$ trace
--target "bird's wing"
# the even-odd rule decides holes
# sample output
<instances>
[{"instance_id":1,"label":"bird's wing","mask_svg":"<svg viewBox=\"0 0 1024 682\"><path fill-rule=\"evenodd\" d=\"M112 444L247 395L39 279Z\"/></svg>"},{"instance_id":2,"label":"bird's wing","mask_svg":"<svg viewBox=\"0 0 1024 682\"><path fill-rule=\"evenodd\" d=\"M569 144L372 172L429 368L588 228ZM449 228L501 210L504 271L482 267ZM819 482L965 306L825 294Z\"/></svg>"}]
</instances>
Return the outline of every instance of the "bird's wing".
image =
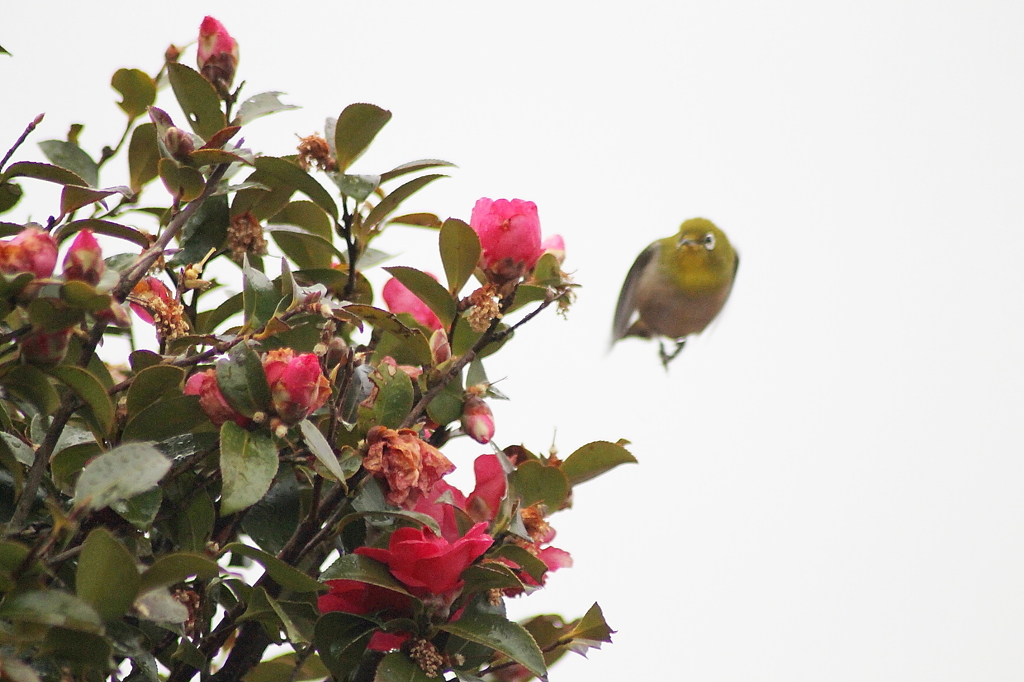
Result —
<instances>
[{"instance_id":1,"label":"bird's wing","mask_svg":"<svg viewBox=\"0 0 1024 682\"><path fill-rule=\"evenodd\" d=\"M636 290L642 275L645 270L657 254L660 246L658 242L654 242L639 255L631 267L627 275L617 303L614 319L612 335L612 343L626 336L630 328L632 316L636 309Z\"/></svg>"}]
</instances>

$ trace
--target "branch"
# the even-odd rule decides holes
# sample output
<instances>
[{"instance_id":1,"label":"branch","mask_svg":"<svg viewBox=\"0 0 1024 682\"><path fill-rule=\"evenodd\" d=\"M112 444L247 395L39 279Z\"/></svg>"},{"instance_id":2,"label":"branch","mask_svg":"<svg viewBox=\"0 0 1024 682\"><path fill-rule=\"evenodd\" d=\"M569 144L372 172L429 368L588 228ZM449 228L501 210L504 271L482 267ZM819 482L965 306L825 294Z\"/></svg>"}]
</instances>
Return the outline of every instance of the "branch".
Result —
<instances>
[{"instance_id":1,"label":"branch","mask_svg":"<svg viewBox=\"0 0 1024 682\"><path fill-rule=\"evenodd\" d=\"M0 161L0 170L4 169L3 168L13 155L17 149L35 129L42 120L45 114L40 113L32 122L31 121L21 135Z\"/></svg>"}]
</instances>

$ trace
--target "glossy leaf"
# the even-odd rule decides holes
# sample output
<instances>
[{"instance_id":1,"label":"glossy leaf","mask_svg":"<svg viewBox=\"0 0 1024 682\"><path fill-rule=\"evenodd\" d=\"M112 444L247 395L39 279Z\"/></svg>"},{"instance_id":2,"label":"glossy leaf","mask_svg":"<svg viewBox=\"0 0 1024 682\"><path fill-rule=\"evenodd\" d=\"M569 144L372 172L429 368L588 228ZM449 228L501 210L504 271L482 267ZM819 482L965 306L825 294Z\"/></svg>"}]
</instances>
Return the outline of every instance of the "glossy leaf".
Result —
<instances>
[{"instance_id":1,"label":"glossy leaf","mask_svg":"<svg viewBox=\"0 0 1024 682\"><path fill-rule=\"evenodd\" d=\"M124 500L116 500L110 504L110 508L127 521L140 530L147 531L152 527L163 501L163 493L161 488L157 487Z\"/></svg>"},{"instance_id":2,"label":"glossy leaf","mask_svg":"<svg viewBox=\"0 0 1024 682\"><path fill-rule=\"evenodd\" d=\"M437 675L433 677L429 676L403 652L393 652L386 654L378 666L372 682L435 682L440 679Z\"/></svg>"},{"instance_id":3,"label":"glossy leaf","mask_svg":"<svg viewBox=\"0 0 1024 682\"><path fill-rule=\"evenodd\" d=\"M539 582L548 570L547 566L543 561L527 550L517 545L509 543L501 546L494 551L495 556L503 557L512 561L518 565L532 577Z\"/></svg>"},{"instance_id":4,"label":"glossy leaf","mask_svg":"<svg viewBox=\"0 0 1024 682\"><path fill-rule=\"evenodd\" d=\"M204 550L211 536L216 518L216 510L212 499L205 489L200 489L194 494L180 513L168 520L172 536L183 551L200 552Z\"/></svg>"},{"instance_id":5,"label":"glossy leaf","mask_svg":"<svg viewBox=\"0 0 1024 682\"><path fill-rule=\"evenodd\" d=\"M154 487L170 468L171 462L150 444L137 442L124 444L92 460L84 469L78 479L73 502L77 505L87 505L90 509L97 510L107 506L113 501L127 499Z\"/></svg>"},{"instance_id":6,"label":"glossy leaf","mask_svg":"<svg viewBox=\"0 0 1024 682\"><path fill-rule=\"evenodd\" d=\"M275 91L269 91L252 96L241 103L231 125L242 126L260 117L281 111L301 108L299 106L281 103L278 96L286 93Z\"/></svg>"},{"instance_id":7,"label":"glossy leaf","mask_svg":"<svg viewBox=\"0 0 1024 682\"><path fill-rule=\"evenodd\" d=\"M471 276L479 261L481 250L479 239L474 230L466 223L458 219L448 218L441 227L439 237L439 248L448 283L448 290L450 294L458 294Z\"/></svg>"},{"instance_id":8,"label":"glossy leaf","mask_svg":"<svg viewBox=\"0 0 1024 682\"><path fill-rule=\"evenodd\" d=\"M576 485L596 477L622 464L638 462L622 445L605 441L595 441L579 448L563 461L560 468L572 486Z\"/></svg>"},{"instance_id":9,"label":"glossy leaf","mask_svg":"<svg viewBox=\"0 0 1024 682\"><path fill-rule=\"evenodd\" d=\"M98 167L95 161L83 150L76 144L62 140L47 140L39 143L39 147L50 162L73 172L83 179L90 186L94 187L98 186Z\"/></svg>"},{"instance_id":10,"label":"glossy leaf","mask_svg":"<svg viewBox=\"0 0 1024 682\"><path fill-rule=\"evenodd\" d=\"M472 642L487 646L509 657L522 665L535 675L542 677L546 676L547 672L542 653L528 631L517 623L511 622L501 615L484 613L470 613L457 621L441 625L438 628Z\"/></svg>"},{"instance_id":11,"label":"glossy leaf","mask_svg":"<svg viewBox=\"0 0 1024 682\"><path fill-rule=\"evenodd\" d=\"M247 508L263 497L270 488L278 469L278 459L277 450L270 436L259 432L250 432L229 421L221 425L220 468L223 485L221 496L220 514L225 516Z\"/></svg>"},{"instance_id":12,"label":"glossy leaf","mask_svg":"<svg viewBox=\"0 0 1024 682\"><path fill-rule=\"evenodd\" d=\"M339 464L338 459L330 445L318 428L307 419L303 419L299 424L303 439L310 450L314 455L338 481L344 481L346 477Z\"/></svg>"},{"instance_id":13,"label":"glossy leaf","mask_svg":"<svg viewBox=\"0 0 1024 682\"><path fill-rule=\"evenodd\" d=\"M101 433L106 435L110 431L114 418L114 406L101 382L85 369L71 365L58 365L47 369L48 373L63 383L84 401L88 407L90 415Z\"/></svg>"},{"instance_id":14,"label":"glossy leaf","mask_svg":"<svg viewBox=\"0 0 1024 682\"><path fill-rule=\"evenodd\" d=\"M359 158L380 131L392 117L391 112L369 103L355 103L347 106L338 117L333 137L335 154L339 171L344 173L354 161Z\"/></svg>"},{"instance_id":15,"label":"glossy leaf","mask_svg":"<svg viewBox=\"0 0 1024 682\"><path fill-rule=\"evenodd\" d=\"M301 520L301 507L300 492L294 468L288 465L282 465L273 485L265 496L247 510L242 520L242 530L250 536L258 547L272 554L278 554L294 533Z\"/></svg>"},{"instance_id":16,"label":"glossy leaf","mask_svg":"<svg viewBox=\"0 0 1024 682\"><path fill-rule=\"evenodd\" d=\"M465 586L463 590L464 594L473 594L487 591L493 589L504 589L509 588L522 590L525 586L508 566L496 564L482 564L469 566L460 576L465 582Z\"/></svg>"},{"instance_id":17,"label":"glossy leaf","mask_svg":"<svg viewBox=\"0 0 1024 682\"><path fill-rule=\"evenodd\" d=\"M175 584L186 580L192 576L208 579L215 577L220 573L221 569L216 562L201 554L182 552L162 555L148 568L141 575L139 586L140 593L163 587L169 587Z\"/></svg>"},{"instance_id":18,"label":"glossy leaf","mask_svg":"<svg viewBox=\"0 0 1024 682\"><path fill-rule=\"evenodd\" d=\"M140 192L143 187L158 176L158 164L161 158L155 125L148 121L136 127L132 134L128 150L129 184L134 192Z\"/></svg>"},{"instance_id":19,"label":"glossy leaf","mask_svg":"<svg viewBox=\"0 0 1024 682\"><path fill-rule=\"evenodd\" d=\"M175 199L185 202L192 201L202 193L205 185L205 180L201 173L192 167L184 166L169 158L161 158L158 163L158 173L166 189Z\"/></svg>"},{"instance_id":20,"label":"glossy leaf","mask_svg":"<svg viewBox=\"0 0 1024 682\"><path fill-rule=\"evenodd\" d=\"M270 279L262 272L250 266L247 255L243 257L243 300L245 319L248 328L253 329L266 324L273 317L282 298L278 293Z\"/></svg>"},{"instance_id":21,"label":"glossy leaf","mask_svg":"<svg viewBox=\"0 0 1024 682\"><path fill-rule=\"evenodd\" d=\"M156 365L142 370L137 374L128 390L126 397L126 407L128 419L132 419L142 410L169 394L176 394L180 392L185 373L182 368L169 365Z\"/></svg>"},{"instance_id":22,"label":"glossy leaf","mask_svg":"<svg viewBox=\"0 0 1024 682\"><path fill-rule=\"evenodd\" d=\"M398 187L386 196L373 208L364 221L362 226L363 230L370 230L386 219L391 213L395 211L402 202L417 191L436 179L448 176L437 174L431 174L415 178Z\"/></svg>"},{"instance_id":23,"label":"glossy leaf","mask_svg":"<svg viewBox=\"0 0 1024 682\"><path fill-rule=\"evenodd\" d=\"M146 113L148 107L154 103L157 91L155 82L144 72L138 69L122 68L115 72L111 80L111 86L122 95L122 101L117 104L127 115L130 121Z\"/></svg>"},{"instance_id":24,"label":"glossy leaf","mask_svg":"<svg viewBox=\"0 0 1024 682\"><path fill-rule=\"evenodd\" d=\"M301 228L291 226L279 225L268 227L266 231L270 234L281 249L300 269L307 269L330 268L332 263L332 256L341 261L345 261L345 256L332 244L331 240L309 232Z\"/></svg>"},{"instance_id":25,"label":"glossy leaf","mask_svg":"<svg viewBox=\"0 0 1024 682\"><path fill-rule=\"evenodd\" d=\"M373 632L379 627L375 622L359 616L342 612L331 612L321 616L316 625L313 640L313 644L325 666L337 680L348 680L350 673L355 670L362 658Z\"/></svg>"},{"instance_id":26,"label":"glossy leaf","mask_svg":"<svg viewBox=\"0 0 1024 682\"><path fill-rule=\"evenodd\" d=\"M371 376L372 380L377 384L378 392L371 411L373 422L393 429L398 428L401 423L413 406L414 392L410 377L404 372L399 369L394 369L394 375L389 374L392 369L382 364L377 373Z\"/></svg>"},{"instance_id":27,"label":"glossy leaf","mask_svg":"<svg viewBox=\"0 0 1024 682\"><path fill-rule=\"evenodd\" d=\"M329 172L328 177L335 183L342 195L352 198L357 202L361 202L367 198L379 187L381 180L381 176L377 175L358 175Z\"/></svg>"},{"instance_id":28,"label":"glossy leaf","mask_svg":"<svg viewBox=\"0 0 1024 682\"><path fill-rule=\"evenodd\" d=\"M221 249L226 242L230 218L227 196L211 196L202 203L195 212L186 222L178 238L180 249L169 261L170 266L175 267L202 262L211 252Z\"/></svg>"},{"instance_id":29,"label":"glossy leaf","mask_svg":"<svg viewBox=\"0 0 1024 682\"><path fill-rule=\"evenodd\" d=\"M509 478L510 482L515 488L522 501L522 506L526 507L540 503L546 505L550 511L554 511L562 507L569 493L569 484L566 477L558 467L547 466L538 460L530 460L519 465Z\"/></svg>"},{"instance_id":30,"label":"glossy leaf","mask_svg":"<svg viewBox=\"0 0 1024 682\"><path fill-rule=\"evenodd\" d=\"M221 108L220 99L210 82L196 71L180 63L167 63L167 74L174 93L194 132L205 140L209 139L228 124Z\"/></svg>"},{"instance_id":31,"label":"glossy leaf","mask_svg":"<svg viewBox=\"0 0 1024 682\"><path fill-rule=\"evenodd\" d=\"M229 544L222 548L220 556L230 553L236 554L250 558L263 566L269 576L282 587L297 592L320 592L328 590L326 586L285 562L266 552L242 543L235 542Z\"/></svg>"},{"instance_id":32,"label":"glossy leaf","mask_svg":"<svg viewBox=\"0 0 1024 682\"><path fill-rule=\"evenodd\" d=\"M64 185L76 185L81 186L88 185L85 180L72 171L53 165L37 162L24 161L11 164L0 176L0 182L17 177L26 177Z\"/></svg>"},{"instance_id":33,"label":"glossy leaf","mask_svg":"<svg viewBox=\"0 0 1024 682\"><path fill-rule=\"evenodd\" d=\"M271 399L270 391L260 357L247 342L236 344L228 353L228 357L217 360L216 373L218 386L225 399L236 411L250 418L257 412L268 412Z\"/></svg>"},{"instance_id":34,"label":"glossy leaf","mask_svg":"<svg viewBox=\"0 0 1024 682\"><path fill-rule=\"evenodd\" d=\"M374 585L403 594L409 594L403 586L393 577L384 564L368 557L358 554L347 554L340 557L320 575L322 580L352 580Z\"/></svg>"},{"instance_id":35,"label":"glossy leaf","mask_svg":"<svg viewBox=\"0 0 1024 682\"><path fill-rule=\"evenodd\" d=\"M129 187L123 186L100 189L70 185L65 185L62 191L61 200L61 207L62 215L66 215L90 204L100 202L112 195L119 194L127 198L131 198L133 193Z\"/></svg>"},{"instance_id":36,"label":"glossy leaf","mask_svg":"<svg viewBox=\"0 0 1024 682\"><path fill-rule=\"evenodd\" d=\"M270 175L305 195L335 219L339 218L336 204L333 199L323 186L299 166L283 158L273 157L258 157L254 164L258 170Z\"/></svg>"},{"instance_id":37,"label":"glossy leaf","mask_svg":"<svg viewBox=\"0 0 1024 682\"><path fill-rule=\"evenodd\" d=\"M199 405L198 396L186 395L160 400L144 408L128 422L122 436L122 441L139 440L159 441L186 433L208 422L208 418Z\"/></svg>"},{"instance_id":38,"label":"glossy leaf","mask_svg":"<svg viewBox=\"0 0 1024 682\"><path fill-rule=\"evenodd\" d=\"M243 294L239 293L227 299L213 310L200 313L197 317L196 330L201 333L207 334L211 333L221 324L233 315L243 311Z\"/></svg>"},{"instance_id":39,"label":"glossy leaf","mask_svg":"<svg viewBox=\"0 0 1024 682\"><path fill-rule=\"evenodd\" d=\"M102 632L103 628L102 620L94 608L74 595L54 589L22 592L9 595L0 606L0 618L16 622L33 623L95 633Z\"/></svg>"},{"instance_id":40,"label":"glossy leaf","mask_svg":"<svg viewBox=\"0 0 1024 682\"><path fill-rule=\"evenodd\" d=\"M141 580L131 553L105 528L100 527L91 531L82 546L75 579L76 593L84 601L92 606L102 618L109 620L119 617L130 607L138 592Z\"/></svg>"},{"instance_id":41,"label":"glossy leaf","mask_svg":"<svg viewBox=\"0 0 1024 682\"><path fill-rule=\"evenodd\" d=\"M449 326L456 316L456 304L451 295L435 280L428 274L410 267L398 266L383 268L397 279L411 291L435 313L445 327Z\"/></svg>"}]
</instances>

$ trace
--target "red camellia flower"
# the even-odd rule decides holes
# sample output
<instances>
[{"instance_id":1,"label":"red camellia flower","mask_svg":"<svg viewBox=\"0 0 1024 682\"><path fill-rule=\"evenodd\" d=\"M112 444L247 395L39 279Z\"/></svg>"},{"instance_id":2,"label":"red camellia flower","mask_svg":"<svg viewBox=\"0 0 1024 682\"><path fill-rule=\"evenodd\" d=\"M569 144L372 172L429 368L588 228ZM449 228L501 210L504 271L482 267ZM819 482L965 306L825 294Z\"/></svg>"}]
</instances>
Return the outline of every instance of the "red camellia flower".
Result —
<instances>
[{"instance_id":1,"label":"red camellia flower","mask_svg":"<svg viewBox=\"0 0 1024 682\"><path fill-rule=\"evenodd\" d=\"M451 544L447 539L434 535L430 529L405 527L397 530L391 535L388 549L365 547L356 548L355 552L385 563L394 577L408 587L413 594L419 596L448 594L460 588L463 583L459 577L464 570L489 549L493 541L492 537L485 533L487 523L477 523L465 535Z\"/></svg>"},{"instance_id":2,"label":"red camellia flower","mask_svg":"<svg viewBox=\"0 0 1024 682\"><path fill-rule=\"evenodd\" d=\"M459 538L454 508L464 511L476 522L490 521L494 519L501 501L507 493L507 480L498 457L494 455L481 455L474 461L475 487L468 497L456 488L441 479L429 491L418 500L412 510L430 516L437 521L441 529L443 537L453 542Z\"/></svg>"},{"instance_id":3,"label":"red camellia flower","mask_svg":"<svg viewBox=\"0 0 1024 682\"><path fill-rule=\"evenodd\" d=\"M291 348L271 350L263 356L263 364L271 394L273 410L285 424L294 425L318 409L325 403L331 392L329 382L322 372L318 356L311 353L296 355Z\"/></svg>"},{"instance_id":4,"label":"red camellia flower","mask_svg":"<svg viewBox=\"0 0 1024 682\"><path fill-rule=\"evenodd\" d=\"M411 599L403 594L374 585L352 580L326 580L326 584L330 587L329 593L319 596L317 606L321 613L337 611L361 615L377 612L393 617L411 616ZM385 652L397 649L412 635L404 632L390 633L376 630L366 647L373 651Z\"/></svg>"},{"instance_id":5,"label":"red camellia flower","mask_svg":"<svg viewBox=\"0 0 1024 682\"><path fill-rule=\"evenodd\" d=\"M392 278L385 283L382 292L382 296L389 310L393 313L408 313L419 323L432 330L440 329L442 325L435 313L418 297L397 279ZM434 275L427 273L436 280Z\"/></svg>"},{"instance_id":6,"label":"red camellia flower","mask_svg":"<svg viewBox=\"0 0 1024 682\"><path fill-rule=\"evenodd\" d=\"M105 267L100 246L91 230L83 229L78 234L65 257L63 264L63 275L66 280L78 280L96 286L102 277Z\"/></svg>"},{"instance_id":7,"label":"red camellia flower","mask_svg":"<svg viewBox=\"0 0 1024 682\"><path fill-rule=\"evenodd\" d=\"M482 247L481 268L505 275L507 279L512 279L531 269L543 253L541 246L541 229L536 205L531 201L481 198L476 203L471 214L470 224L478 236Z\"/></svg>"},{"instance_id":8,"label":"red camellia flower","mask_svg":"<svg viewBox=\"0 0 1024 682\"><path fill-rule=\"evenodd\" d=\"M24 229L12 239L0 242L0 272L10 274L29 272L40 278L46 278L52 274L57 261L57 244L52 236L38 227L32 226Z\"/></svg>"},{"instance_id":9,"label":"red camellia flower","mask_svg":"<svg viewBox=\"0 0 1024 682\"><path fill-rule=\"evenodd\" d=\"M245 426L250 420L237 412L229 405L221 392L217 383L216 372L213 368L205 371L193 374L185 384L184 395L199 395L200 406L208 416L214 425L219 426L227 421L233 421L240 426Z\"/></svg>"},{"instance_id":10,"label":"red camellia flower","mask_svg":"<svg viewBox=\"0 0 1024 682\"><path fill-rule=\"evenodd\" d=\"M201 23L199 34L197 63L201 74L212 83L222 97L226 97L234 76L239 58L239 51L237 42L228 32L221 22L210 16L206 16Z\"/></svg>"}]
</instances>

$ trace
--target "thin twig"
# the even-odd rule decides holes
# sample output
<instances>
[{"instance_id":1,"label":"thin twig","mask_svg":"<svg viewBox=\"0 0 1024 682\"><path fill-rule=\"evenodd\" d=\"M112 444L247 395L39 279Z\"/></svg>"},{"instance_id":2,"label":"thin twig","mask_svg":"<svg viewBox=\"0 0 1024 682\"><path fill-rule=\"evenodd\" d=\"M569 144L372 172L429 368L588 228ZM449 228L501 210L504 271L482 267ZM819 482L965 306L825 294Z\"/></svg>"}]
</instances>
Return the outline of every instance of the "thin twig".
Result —
<instances>
[{"instance_id":1,"label":"thin twig","mask_svg":"<svg viewBox=\"0 0 1024 682\"><path fill-rule=\"evenodd\" d=\"M28 125L21 135L10 149L6 153L2 160L0 160L0 172L3 168L13 155L17 149L35 129L43 119L45 114L41 113L31 122Z\"/></svg>"}]
</instances>

